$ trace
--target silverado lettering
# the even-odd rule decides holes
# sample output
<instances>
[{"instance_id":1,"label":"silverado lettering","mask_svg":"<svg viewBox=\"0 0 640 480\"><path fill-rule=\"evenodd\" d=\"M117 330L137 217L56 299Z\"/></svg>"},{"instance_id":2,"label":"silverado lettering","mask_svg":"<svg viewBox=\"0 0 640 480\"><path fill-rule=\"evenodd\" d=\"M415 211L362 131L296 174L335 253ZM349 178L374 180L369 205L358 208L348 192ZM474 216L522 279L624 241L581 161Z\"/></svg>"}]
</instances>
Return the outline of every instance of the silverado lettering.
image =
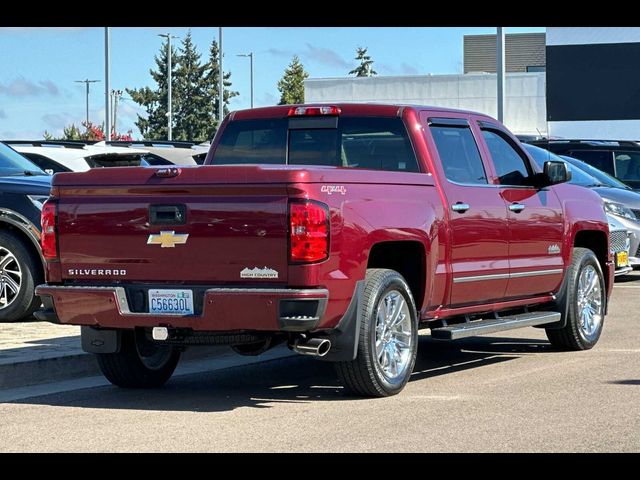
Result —
<instances>
[{"instance_id":1,"label":"silverado lettering","mask_svg":"<svg viewBox=\"0 0 640 480\"><path fill-rule=\"evenodd\" d=\"M182 349L199 344L229 344L238 354L257 355L283 342L296 352L332 362L347 390L361 396L388 396L400 392L409 380L418 352L418 328L429 328L432 338L450 340L528 326L542 327L554 348L586 351L600 338L613 282L614 266L609 244L609 229L601 198L593 191L567 183L571 176L563 162L548 161L538 168L516 138L500 122L480 113L422 106L343 104L278 106L232 112L220 125L203 166L180 167L178 176L150 167L95 169L80 173L57 173L53 179L52 195L42 208L43 241L48 283L37 288L44 307L35 314L41 320L82 326L83 347L95 355L104 374L112 383L125 387L159 387L173 374ZM150 248L146 243L159 232L176 232L176 215L150 215L153 211L182 212L179 234L190 241L179 248ZM95 262L123 265L126 269L95 269Z\"/></svg>"},{"instance_id":2,"label":"silverado lettering","mask_svg":"<svg viewBox=\"0 0 640 480\"><path fill-rule=\"evenodd\" d=\"M118 270L119 269L68 269L68 274L71 276L75 275L76 276L122 276L126 275L126 270L122 269Z\"/></svg>"}]
</instances>

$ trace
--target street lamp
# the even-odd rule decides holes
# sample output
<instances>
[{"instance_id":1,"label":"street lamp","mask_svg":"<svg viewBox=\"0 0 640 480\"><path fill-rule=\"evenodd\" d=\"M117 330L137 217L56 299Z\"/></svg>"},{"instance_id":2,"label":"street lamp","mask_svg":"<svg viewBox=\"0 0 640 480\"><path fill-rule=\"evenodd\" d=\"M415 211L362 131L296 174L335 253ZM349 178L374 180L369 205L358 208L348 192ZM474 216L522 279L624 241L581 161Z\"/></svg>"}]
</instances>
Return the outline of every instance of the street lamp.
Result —
<instances>
[{"instance_id":1,"label":"street lamp","mask_svg":"<svg viewBox=\"0 0 640 480\"><path fill-rule=\"evenodd\" d=\"M92 80L86 79L84 80L76 80L75 83L85 83L86 85L86 127L88 130L89 126L89 84L92 83L100 82L100 80Z\"/></svg>"},{"instance_id":2,"label":"street lamp","mask_svg":"<svg viewBox=\"0 0 640 480\"><path fill-rule=\"evenodd\" d=\"M168 98L167 103L168 133L168 140L171 141L172 139L172 61L171 40L172 38L177 39L177 36L173 36L169 33L164 34L158 34L158 36L162 37L167 39L168 43L168 59L167 63L168 77Z\"/></svg>"},{"instance_id":3,"label":"street lamp","mask_svg":"<svg viewBox=\"0 0 640 480\"><path fill-rule=\"evenodd\" d=\"M254 99L253 78L253 52L251 52L247 54L237 54L238 57L249 57L250 59L250 90L251 108L255 107L254 106Z\"/></svg>"}]
</instances>

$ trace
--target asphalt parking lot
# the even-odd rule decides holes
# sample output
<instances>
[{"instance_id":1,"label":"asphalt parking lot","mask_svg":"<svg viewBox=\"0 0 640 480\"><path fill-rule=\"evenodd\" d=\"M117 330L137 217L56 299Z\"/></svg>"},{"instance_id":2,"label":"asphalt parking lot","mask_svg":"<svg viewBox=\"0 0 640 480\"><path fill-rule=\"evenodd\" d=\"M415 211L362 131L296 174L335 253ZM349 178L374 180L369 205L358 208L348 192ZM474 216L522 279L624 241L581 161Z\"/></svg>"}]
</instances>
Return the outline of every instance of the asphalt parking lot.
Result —
<instances>
[{"instance_id":1,"label":"asphalt parking lot","mask_svg":"<svg viewBox=\"0 0 640 480\"><path fill-rule=\"evenodd\" d=\"M345 396L329 364L282 352L268 360L250 364L242 357L232 366L215 368L216 358L198 367L205 372L186 371L172 379L163 390L151 391L120 390L94 378L77 380L49 394L39 386L24 390L17 398L0 404L0 451L148 451L371 452L458 451L485 452L640 452L640 318L640 273L635 273L617 282L602 337L593 351L565 353L552 350L542 330L528 328L491 336L467 339L452 343L436 342L425 335L421 338L418 361L411 382L399 396L383 399L354 399Z\"/></svg>"}]
</instances>

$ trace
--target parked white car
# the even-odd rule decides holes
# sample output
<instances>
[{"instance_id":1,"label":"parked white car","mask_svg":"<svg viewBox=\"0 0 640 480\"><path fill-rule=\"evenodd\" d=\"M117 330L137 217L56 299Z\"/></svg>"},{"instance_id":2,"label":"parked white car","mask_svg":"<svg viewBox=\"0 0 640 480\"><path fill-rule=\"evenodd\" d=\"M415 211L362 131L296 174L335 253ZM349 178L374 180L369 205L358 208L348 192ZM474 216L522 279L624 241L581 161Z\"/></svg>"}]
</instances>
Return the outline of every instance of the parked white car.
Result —
<instances>
[{"instance_id":1,"label":"parked white car","mask_svg":"<svg viewBox=\"0 0 640 480\"><path fill-rule=\"evenodd\" d=\"M210 143L194 144L192 142L170 141L112 141L109 145L126 147L131 148L143 149L176 165L200 165L203 163L210 146Z\"/></svg>"},{"instance_id":2,"label":"parked white car","mask_svg":"<svg viewBox=\"0 0 640 480\"><path fill-rule=\"evenodd\" d=\"M59 172L77 172L86 171L92 168L124 166L158 165L173 163L151 154L147 149L129 148L107 145L103 142L88 145L81 142L53 141L42 141L6 141L10 146L33 162L46 172L51 174Z\"/></svg>"}]
</instances>

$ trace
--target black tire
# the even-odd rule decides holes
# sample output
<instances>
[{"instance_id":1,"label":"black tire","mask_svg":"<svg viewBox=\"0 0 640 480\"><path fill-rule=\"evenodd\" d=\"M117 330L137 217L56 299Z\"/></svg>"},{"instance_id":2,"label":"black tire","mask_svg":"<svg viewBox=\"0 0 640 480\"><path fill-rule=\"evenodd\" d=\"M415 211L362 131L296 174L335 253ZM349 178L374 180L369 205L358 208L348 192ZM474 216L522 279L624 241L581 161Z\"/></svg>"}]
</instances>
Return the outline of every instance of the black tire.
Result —
<instances>
[{"instance_id":1,"label":"black tire","mask_svg":"<svg viewBox=\"0 0 640 480\"><path fill-rule=\"evenodd\" d=\"M21 276L19 280L18 294L13 294L11 289L7 290L8 305L6 307L4 298L5 289L4 282L0 282L0 318L0 322L13 322L22 320L32 314L41 304L40 298L35 295L35 287L43 282L43 274L42 265L39 258L24 244L24 240L10 231L2 230L0 234L0 262L8 256L8 252L15 258L10 267L12 271L16 271L15 263L17 262ZM6 273L14 283L19 278L12 273ZM0 276L4 276L3 268L0 268Z\"/></svg>"},{"instance_id":2,"label":"black tire","mask_svg":"<svg viewBox=\"0 0 640 480\"><path fill-rule=\"evenodd\" d=\"M103 374L112 384L126 388L157 388L163 386L173 374L180 357L180 352L174 347L166 345L158 346L146 339L143 331L136 331L122 330L121 347L119 353L103 354L96 354L99 367ZM152 362L154 353L156 357L156 363Z\"/></svg>"},{"instance_id":3,"label":"black tire","mask_svg":"<svg viewBox=\"0 0 640 480\"><path fill-rule=\"evenodd\" d=\"M418 338L418 320L415 304L410 290L404 278L397 271L386 269L367 269L364 288L361 301L359 340L356 359L349 361L335 362L335 369L340 379L348 391L359 396L374 397L385 397L397 394L404 388L410 377L414 367L416 358ZM411 342L407 366L404 371L398 378L391 380L384 374L377 358L375 346L377 309L379 303L387 294L394 290L401 294L409 310L411 325Z\"/></svg>"},{"instance_id":4,"label":"black tire","mask_svg":"<svg viewBox=\"0 0 640 480\"><path fill-rule=\"evenodd\" d=\"M604 322L604 312L606 308L606 287L601 267L596 256L591 250L574 246L572 260L565 277L565 283L558 297L558 305L564 317L566 311L566 325L561 329L545 328L547 337L553 346L562 350L575 351L591 349L597 342L601 334ZM597 279L600 289L600 299L602 307L601 318L593 333L588 336L581 327L582 323L579 315L578 298L578 287L580 275L589 266L593 267L597 275Z\"/></svg>"}]
</instances>

